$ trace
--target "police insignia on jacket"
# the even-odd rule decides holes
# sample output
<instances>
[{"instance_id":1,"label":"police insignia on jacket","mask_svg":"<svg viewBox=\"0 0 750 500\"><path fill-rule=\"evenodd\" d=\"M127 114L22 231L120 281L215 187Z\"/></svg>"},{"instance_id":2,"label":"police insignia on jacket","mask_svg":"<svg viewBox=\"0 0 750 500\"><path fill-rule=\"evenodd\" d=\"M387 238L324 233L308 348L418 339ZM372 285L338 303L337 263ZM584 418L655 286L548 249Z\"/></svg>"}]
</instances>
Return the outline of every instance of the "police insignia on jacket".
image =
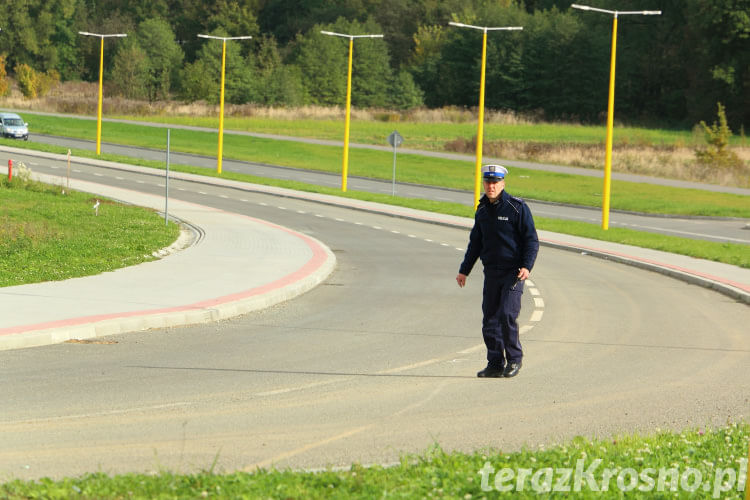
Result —
<instances>
[{"instance_id":1,"label":"police insignia on jacket","mask_svg":"<svg viewBox=\"0 0 750 500\"><path fill-rule=\"evenodd\" d=\"M509 219L508 217L502 216L498 216L497 219L503 221L508 221Z\"/></svg>"}]
</instances>

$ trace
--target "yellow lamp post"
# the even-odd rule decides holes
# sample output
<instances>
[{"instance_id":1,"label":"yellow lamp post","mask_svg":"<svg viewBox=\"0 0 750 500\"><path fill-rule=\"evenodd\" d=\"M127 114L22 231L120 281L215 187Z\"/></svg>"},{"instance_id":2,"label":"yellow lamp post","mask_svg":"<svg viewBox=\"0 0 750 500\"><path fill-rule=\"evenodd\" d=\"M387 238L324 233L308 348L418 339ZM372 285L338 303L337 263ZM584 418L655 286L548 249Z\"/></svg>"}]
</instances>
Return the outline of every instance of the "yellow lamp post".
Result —
<instances>
[{"instance_id":1,"label":"yellow lamp post","mask_svg":"<svg viewBox=\"0 0 750 500\"><path fill-rule=\"evenodd\" d=\"M454 22L449 22L449 25L459 27L475 29L483 31L483 41L482 50L481 69L478 120L475 172L474 201L474 207L477 208L481 192L481 172L483 141L483 132L484 112L485 90L486 55L487 31L509 30L511 31L522 30L522 27L483 27Z\"/></svg>"},{"instance_id":2,"label":"yellow lamp post","mask_svg":"<svg viewBox=\"0 0 750 500\"><path fill-rule=\"evenodd\" d=\"M79 34L86 36L100 37L100 61L99 76L98 97L97 120L96 154L101 155L101 130L102 114L103 92L103 65L104 43L104 38L115 37L126 37L128 34L100 34L85 32L79 32Z\"/></svg>"},{"instance_id":3,"label":"yellow lamp post","mask_svg":"<svg viewBox=\"0 0 750 500\"><path fill-rule=\"evenodd\" d=\"M222 174L223 142L224 116L224 99L225 77L226 49L226 44L227 40L238 40L251 39L251 36L227 37L213 36L209 35L199 34L198 37L202 38L223 40L222 51L221 73L220 92L220 110L219 125L218 142L217 165L217 173Z\"/></svg>"},{"instance_id":4,"label":"yellow lamp post","mask_svg":"<svg viewBox=\"0 0 750 500\"><path fill-rule=\"evenodd\" d=\"M572 4L571 7L579 10L600 12L613 15L613 22L611 48L610 77L609 85L605 151L605 163L602 210L602 230L608 230L609 224L610 199L611 183L611 167L612 157L613 135L614 100L615 82L616 48L618 15L660 15L662 11L615 11L596 8L583 5Z\"/></svg>"},{"instance_id":5,"label":"yellow lamp post","mask_svg":"<svg viewBox=\"0 0 750 500\"><path fill-rule=\"evenodd\" d=\"M350 124L351 96L352 67L353 55L353 42L355 38L383 38L383 34L371 35L355 35L343 34L322 30L321 33L327 35L349 38L348 64L347 89L346 94L345 129L344 146L342 166L342 181L341 188L344 193L347 189L348 163L349 138Z\"/></svg>"}]
</instances>

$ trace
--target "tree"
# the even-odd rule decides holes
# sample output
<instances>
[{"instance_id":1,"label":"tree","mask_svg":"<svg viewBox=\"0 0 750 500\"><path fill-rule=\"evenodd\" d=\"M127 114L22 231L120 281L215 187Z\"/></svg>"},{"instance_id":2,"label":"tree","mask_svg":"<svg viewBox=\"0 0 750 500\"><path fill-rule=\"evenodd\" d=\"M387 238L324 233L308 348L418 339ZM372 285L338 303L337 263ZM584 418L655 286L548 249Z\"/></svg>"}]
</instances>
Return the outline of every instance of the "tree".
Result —
<instances>
[{"instance_id":1,"label":"tree","mask_svg":"<svg viewBox=\"0 0 750 500\"><path fill-rule=\"evenodd\" d=\"M259 24L262 31L271 34L281 43L288 43L294 40L300 35L314 31L315 26L332 24L338 19L356 20L367 16L363 0L266 0L259 14Z\"/></svg>"},{"instance_id":2,"label":"tree","mask_svg":"<svg viewBox=\"0 0 750 500\"><path fill-rule=\"evenodd\" d=\"M78 35L80 51L83 62L82 78L89 81L98 81L100 68L100 56L101 42L99 38L88 36L83 37ZM135 36L135 26L131 18L120 15L118 11L114 11L111 15L96 23L96 28L92 27L93 21L88 21L84 31L106 34L122 33L131 36ZM120 47L119 42L123 41L109 39L104 42L104 66L103 71L105 80L110 78L115 56Z\"/></svg>"},{"instance_id":3,"label":"tree","mask_svg":"<svg viewBox=\"0 0 750 500\"><path fill-rule=\"evenodd\" d=\"M182 81L181 98L188 102L203 101L215 103L219 98L220 84L218 80L209 76L214 69L209 67L208 63L202 59L197 59L195 62L187 64L182 75Z\"/></svg>"},{"instance_id":4,"label":"tree","mask_svg":"<svg viewBox=\"0 0 750 500\"><path fill-rule=\"evenodd\" d=\"M134 99L145 99L149 98L149 94L148 83L151 77L148 56L133 37L125 40L122 46L115 57L114 66L112 73L113 87L117 93L127 98Z\"/></svg>"},{"instance_id":5,"label":"tree","mask_svg":"<svg viewBox=\"0 0 750 500\"><path fill-rule=\"evenodd\" d=\"M346 74L342 77L341 72L346 71L347 57L345 50L341 48L342 40L336 40L319 32L322 27L318 25L313 27L305 36L299 34L296 41L296 54L295 61L303 77L304 88L309 97L311 103L326 105L342 105L345 99L346 83Z\"/></svg>"},{"instance_id":6,"label":"tree","mask_svg":"<svg viewBox=\"0 0 750 500\"><path fill-rule=\"evenodd\" d=\"M0 49L8 53L8 63L14 67L19 64L28 64L44 72L55 69L64 74L74 74L77 57L75 43L70 35L77 30L79 17L77 13L82 5L82 0L25 0L24 2L8 3L0 13L0 25L4 29L0 38ZM66 70L72 64L71 71Z\"/></svg>"},{"instance_id":7,"label":"tree","mask_svg":"<svg viewBox=\"0 0 750 500\"><path fill-rule=\"evenodd\" d=\"M258 81L257 103L270 106L297 106L303 104L305 99L301 73L297 67L284 65L281 58L276 41L272 36L263 36L259 41L256 58L257 66L256 77Z\"/></svg>"},{"instance_id":8,"label":"tree","mask_svg":"<svg viewBox=\"0 0 750 500\"><path fill-rule=\"evenodd\" d=\"M391 94L388 101L388 106L398 109L409 109L422 106L424 103L424 94L421 89L417 86L411 74L402 69L395 77L391 85Z\"/></svg>"},{"instance_id":9,"label":"tree","mask_svg":"<svg viewBox=\"0 0 750 500\"><path fill-rule=\"evenodd\" d=\"M408 69L418 87L424 92L424 100L426 105L432 107L442 106L445 102L440 95L441 91L441 80L439 76L442 65L442 58L443 50L449 40L449 34L444 26L433 25L429 26L420 26L414 36L415 48Z\"/></svg>"},{"instance_id":10,"label":"tree","mask_svg":"<svg viewBox=\"0 0 750 500\"><path fill-rule=\"evenodd\" d=\"M220 96L221 65L223 45L221 40L211 39L206 39L195 62L187 66L183 75L184 81L182 97L188 101L203 100L213 103L218 103ZM257 86L253 79L255 64L251 57L245 58L240 53L242 41L227 41L226 48L225 73L225 101L235 104L242 104L253 101L256 96ZM223 37L228 35L222 30L218 30L211 35Z\"/></svg>"},{"instance_id":11,"label":"tree","mask_svg":"<svg viewBox=\"0 0 750 500\"><path fill-rule=\"evenodd\" d=\"M183 50L187 61L195 61L205 42L197 38L197 34L208 34L221 31L228 36L251 36L256 37L260 32L257 21L257 13L259 9L257 0L221 0L210 2L202 0L170 0L170 13L168 18ZM240 46L242 55L247 55L251 49L246 43Z\"/></svg>"},{"instance_id":12,"label":"tree","mask_svg":"<svg viewBox=\"0 0 750 500\"><path fill-rule=\"evenodd\" d=\"M581 16L568 11L562 12L552 8L549 12L536 12L524 19L522 67L522 87L519 91L518 111L542 112L547 119L574 119L593 121L606 106L608 70L608 46L604 37L597 36L590 30L584 30Z\"/></svg>"},{"instance_id":13,"label":"tree","mask_svg":"<svg viewBox=\"0 0 750 500\"><path fill-rule=\"evenodd\" d=\"M298 37L296 62L301 70L306 91L313 103L327 105L342 105L345 101L348 68L349 44L346 38L322 35L319 31L326 30L350 35L383 33L380 28L373 20L362 24L356 21L349 22L342 18L332 25L316 25L303 37ZM389 87L393 80L387 46L379 39L355 39L353 51L352 86L352 103L356 106L385 106L388 101Z\"/></svg>"},{"instance_id":14,"label":"tree","mask_svg":"<svg viewBox=\"0 0 750 500\"><path fill-rule=\"evenodd\" d=\"M710 78L711 88L709 95L704 95L702 115L708 114L709 104L708 99L717 100L722 97L727 104L727 117L730 122L746 125L750 123L750 39L750 0L717 0L715 1L698 1L696 7L696 21L701 22L701 30L704 37L701 41L708 46L708 58L704 62L705 77Z\"/></svg>"},{"instance_id":15,"label":"tree","mask_svg":"<svg viewBox=\"0 0 750 500\"><path fill-rule=\"evenodd\" d=\"M179 79L181 64L184 56L169 25L163 19L150 19L139 24L137 32L138 44L146 54L146 65L148 69L148 77L145 83L149 100L153 102L158 99L167 99L170 91Z\"/></svg>"}]
</instances>

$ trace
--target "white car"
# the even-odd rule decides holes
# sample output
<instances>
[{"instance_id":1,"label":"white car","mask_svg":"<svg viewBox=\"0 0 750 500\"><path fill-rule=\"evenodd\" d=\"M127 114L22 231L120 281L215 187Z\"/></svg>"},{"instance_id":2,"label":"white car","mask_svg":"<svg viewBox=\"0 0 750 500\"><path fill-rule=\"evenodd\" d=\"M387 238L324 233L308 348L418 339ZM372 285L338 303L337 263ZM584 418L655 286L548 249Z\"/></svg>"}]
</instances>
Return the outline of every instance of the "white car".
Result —
<instances>
[{"instance_id":1,"label":"white car","mask_svg":"<svg viewBox=\"0 0 750 500\"><path fill-rule=\"evenodd\" d=\"M28 132L28 123L24 122L22 118L18 114L12 113L0 113L0 132L4 138L14 138L28 140L29 133Z\"/></svg>"}]
</instances>

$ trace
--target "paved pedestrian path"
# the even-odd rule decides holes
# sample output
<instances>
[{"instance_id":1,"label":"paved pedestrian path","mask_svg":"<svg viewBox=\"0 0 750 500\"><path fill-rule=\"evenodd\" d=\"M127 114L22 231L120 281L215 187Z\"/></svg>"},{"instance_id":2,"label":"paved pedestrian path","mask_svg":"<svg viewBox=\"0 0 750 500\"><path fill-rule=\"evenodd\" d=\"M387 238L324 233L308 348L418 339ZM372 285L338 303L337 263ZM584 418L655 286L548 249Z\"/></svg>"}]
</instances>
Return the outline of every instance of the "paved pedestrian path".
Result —
<instances>
[{"instance_id":1,"label":"paved pedestrian path","mask_svg":"<svg viewBox=\"0 0 750 500\"><path fill-rule=\"evenodd\" d=\"M0 288L0 350L42 345L74 339L84 339L144 329L186 325L228 318L285 301L313 288L327 277L335 268L335 256L325 245L311 237L261 220L191 203L170 200L169 212L189 225L178 245L184 248L158 260L93 276L59 281ZM133 191L80 181L71 180L71 188L156 209L163 209L163 198Z\"/></svg>"}]
</instances>

